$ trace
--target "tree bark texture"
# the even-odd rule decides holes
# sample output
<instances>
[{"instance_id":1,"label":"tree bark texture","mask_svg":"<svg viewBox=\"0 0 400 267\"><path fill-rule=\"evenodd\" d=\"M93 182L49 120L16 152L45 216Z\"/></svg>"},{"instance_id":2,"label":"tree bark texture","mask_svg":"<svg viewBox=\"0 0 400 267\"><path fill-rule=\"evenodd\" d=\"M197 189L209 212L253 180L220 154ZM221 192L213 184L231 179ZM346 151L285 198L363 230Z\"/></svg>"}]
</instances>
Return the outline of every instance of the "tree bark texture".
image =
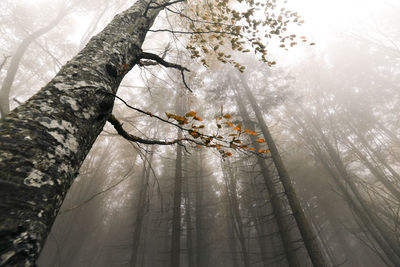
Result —
<instances>
[{"instance_id":1,"label":"tree bark texture","mask_svg":"<svg viewBox=\"0 0 400 267\"><path fill-rule=\"evenodd\" d=\"M114 101L114 96L123 77L140 60L141 47L147 33L161 9L155 8L147 10L150 0L138 0L133 6L116 16L104 30L90 40L86 47L76 56L64 65L54 78L35 95L0 121L0 265L13 266L34 266L43 244L48 234L67 191L75 178L83 161L111 113Z\"/></svg>"}]
</instances>

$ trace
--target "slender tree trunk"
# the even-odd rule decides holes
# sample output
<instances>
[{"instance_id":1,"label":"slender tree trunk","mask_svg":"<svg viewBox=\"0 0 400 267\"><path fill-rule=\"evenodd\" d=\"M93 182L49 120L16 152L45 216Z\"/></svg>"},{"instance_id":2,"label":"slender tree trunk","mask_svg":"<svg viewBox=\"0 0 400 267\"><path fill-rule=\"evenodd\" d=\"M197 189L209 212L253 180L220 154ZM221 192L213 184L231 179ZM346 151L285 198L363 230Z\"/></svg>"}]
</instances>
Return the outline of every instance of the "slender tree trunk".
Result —
<instances>
[{"instance_id":1,"label":"slender tree trunk","mask_svg":"<svg viewBox=\"0 0 400 267\"><path fill-rule=\"evenodd\" d=\"M233 217L234 224L234 228L238 237L239 243L240 244L243 263L245 267L250 267L250 260L246 243L246 240L244 232L244 228L241 213L240 215L240 210L238 198L237 185L237 181L232 172L231 168L226 168L227 173L225 176L225 181L228 192L229 202Z\"/></svg>"},{"instance_id":2,"label":"slender tree trunk","mask_svg":"<svg viewBox=\"0 0 400 267\"><path fill-rule=\"evenodd\" d=\"M181 210L182 192L182 146L178 144L177 146L176 153L175 177L174 181L173 202L172 228L171 247L170 267L180 267L180 251L181 243L180 245L181 231L181 222L182 212ZM179 97L177 95L176 102L176 113L179 114L181 113L181 106ZM182 133L180 129L178 129L178 134L177 139L182 138Z\"/></svg>"},{"instance_id":3,"label":"slender tree trunk","mask_svg":"<svg viewBox=\"0 0 400 267\"><path fill-rule=\"evenodd\" d=\"M315 234L305 215L295 191L291 180L277 148L264 119L256 100L247 84L242 80L242 84L246 94L255 113L264 137L268 145L273 160L283 186L295 219L308 253L312 262L315 267L319 267L328 266Z\"/></svg>"},{"instance_id":4,"label":"slender tree trunk","mask_svg":"<svg viewBox=\"0 0 400 267\"><path fill-rule=\"evenodd\" d=\"M195 267L195 260L193 246L193 232L192 217L191 210L192 206L190 198L190 193L188 180L187 175L185 181L184 185L185 191L184 190L185 198L185 211L186 233L186 243L188 259L188 267Z\"/></svg>"},{"instance_id":5,"label":"slender tree trunk","mask_svg":"<svg viewBox=\"0 0 400 267\"><path fill-rule=\"evenodd\" d=\"M196 173L195 177L196 181L195 201L196 205L195 207L196 229L196 267L206 267L206 256L204 252L205 250L205 246L203 228L203 203L204 187L203 176L202 167L203 169L202 162L202 149L197 153L199 158L198 163L196 166Z\"/></svg>"},{"instance_id":6,"label":"slender tree trunk","mask_svg":"<svg viewBox=\"0 0 400 267\"><path fill-rule=\"evenodd\" d=\"M130 264L131 267L136 267L138 260L138 256L139 247L143 225L143 220L145 219L146 211L147 203L146 205L146 200L148 192L148 187L151 170L150 171L153 156L153 152L147 153L150 154L146 162L144 162L143 172L140 178L139 188L139 199L137 200L135 220L133 235L132 251L131 255Z\"/></svg>"},{"instance_id":7,"label":"slender tree trunk","mask_svg":"<svg viewBox=\"0 0 400 267\"><path fill-rule=\"evenodd\" d=\"M142 54L141 47L147 33L161 9L153 8L146 10L151 0L138 0L134 5L114 18L104 30L90 40L86 47L75 57L63 66L56 77L26 102L0 121L0 249L0 265L18 265L33 266L53 223L61 204L83 161L111 113L114 101L114 96L123 77L139 60Z\"/></svg>"},{"instance_id":8,"label":"slender tree trunk","mask_svg":"<svg viewBox=\"0 0 400 267\"><path fill-rule=\"evenodd\" d=\"M269 194L273 211L282 241L286 258L290 266L299 266L300 264L297 258L296 251L294 244L295 240L291 237L290 230L291 227L283 204L275 187L271 173L264 159L260 157L257 157L257 161L267 189ZM238 91L234 88L233 88L238 106L240 111L241 116L246 125L250 121L250 117L242 101ZM256 136L250 136L251 141L256 151L260 150L260 146L258 142L256 142Z\"/></svg>"},{"instance_id":9,"label":"slender tree trunk","mask_svg":"<svg viewBox=\"0 0 400 267\"><path fill-rule=\"evenodd\" d=\"M44 27L34 32L27 37L21 42L11 60L10 66L7 70L6 76L3 81L2 86L0 90L0 114L2 118L9 113L10 109L9 99L12 86L21 61L30 44L38 38L54 28L67 14L66 9L60 11L56 18Z\"/></svg>"},{"instance_id":10,"label":"slender tree trunk","mask_svg":"<svg viewBox=\"0 0 400 267\"><path fill-rule=\"evenodd\" d=\"M231 263L233 267L239 267L239 264L237 258L237 251L236 238L234 220L234 215L231 206L230 192L227 186L225 186L224 191L225 214L228 237L229 248L230 250L230 255ZM226 172L222 165L223 164L221 164L224 176L227 176Z\"/></svg>"}]
</instances>

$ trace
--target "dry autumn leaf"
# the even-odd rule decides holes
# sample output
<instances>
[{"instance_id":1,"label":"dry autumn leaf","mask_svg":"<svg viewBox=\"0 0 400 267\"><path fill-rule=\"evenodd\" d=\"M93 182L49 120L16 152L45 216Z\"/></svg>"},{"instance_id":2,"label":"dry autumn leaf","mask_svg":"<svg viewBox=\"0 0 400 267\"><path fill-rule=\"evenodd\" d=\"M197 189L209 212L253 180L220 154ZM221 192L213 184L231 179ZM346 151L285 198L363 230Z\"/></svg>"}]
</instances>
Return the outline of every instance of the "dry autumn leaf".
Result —
<instances>
[{"instance_id":1,"label":"dry autumn leaf","mask_svg":"<svg viewBox=\"0 0 400 267\"><path fill-rule=\"evenodd\" d=\"M196 116L196 112L195 111L191 111L185 114L187 115L184 116L189 117L195 117Z\"/></svg>"}]
</instances>

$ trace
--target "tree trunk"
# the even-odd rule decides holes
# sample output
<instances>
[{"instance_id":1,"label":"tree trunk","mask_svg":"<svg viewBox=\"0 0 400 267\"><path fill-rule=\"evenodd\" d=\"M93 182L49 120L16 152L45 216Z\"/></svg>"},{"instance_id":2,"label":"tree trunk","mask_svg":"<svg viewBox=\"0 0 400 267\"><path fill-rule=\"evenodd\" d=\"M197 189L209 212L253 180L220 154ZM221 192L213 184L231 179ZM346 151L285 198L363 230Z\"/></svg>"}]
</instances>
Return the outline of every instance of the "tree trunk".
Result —
<instances>
[{"instance_id":1,"label":"tree trunk","mask_svg":"<svg viewBox=\"0 0 400 267\"><path fill-rule=\"evenodd\" d=\"M203 176L202 167L203 169L202 162L202 149L197 153L199 158L198 163L195 168L197 168L195 177L196 181L195 201L196 205L195 208L196 240L196 267L206 267L207 265L205 264L206 260L206 256L204 252L205 250L205 245L203 233L203 203L204 187Z\"/></svg>"},{"instance_id":2,"label":"tree trunk","mask_svg":"<svg viewBox=\"0 0 400 267\"><path fill-rule=\"evenodd\" d=\"M85 48L75 57L62 67L54 79L26 102L0 121L0 265L18 265L33 266L52 225L65 195L77 174L82 163L112 111L114 96L123 77L139 60L142 52L141 47L147 33L159 12L160 8L152 8L144 15L151 0L138 0L133 6L115 17L103 31L91 39Z\"/></svg>"},{"instance_id":3,"label":"tree trunk","mask_svg":"<svg viewBox=\"0 0 400 267\"><path fill-rule=\"evenodd\" d=\"M300 264L297 258L296 253L296 249L294 245L295 240L292 240L290 233L290 222L287 217L284 206L275 187L271 173L264 159L260 157L257 157L257 162L260 168L261 173L263 177L265 185L269 194L272 207L274 215L279 231L280 236L282 241L286 258L290 266L299 266ZM244 105L241 100L242 99L239 95L239 92L234 88L233 88L241 116L246 125L250 121L250 117ZM256 136L250 136L251 141L256 151L260 151L260 146L258 142L256 142Z\"/></svg>"},{"instance_id":4,"label":"tree trunk","mask_svg":"<svg viewBox=\"0 0 400 267\"><path fill-rule=\"evenodd\" d=\"M146 213L146 198L148 193L148 189L149 179L151 171L151 165L153 156L153 152L149 151L151 152L145 153L150 154L149 158L144 162L143 172L140 178L139 190L139 199L137 200L135 220L133 235L132 251L131 255L130 264L131 267L136 267L138 259L138 253L141 236L143 225L143 221L145 217ZM147 155L143 158L147 159Z\"/></svg>"},{"instance_id":5,"label":"tree trunk","mask_svg":"<svg viewBox=\"0 0 400 267\"><path fill-rule=\"evenodd\" d=\"M186 233L186 242L188 261L188 267L195 267L195 260L193 246L193 232L192 217L191 210L192 206L190 198L190 194L188 177L186 174L184 186L185 192L184 190L185 206L185 211Z\"/></svg>"},{"instance_id":6,"label":"tree trunk","mask_svg":"<svg viewBox=\"0 0 400 267\"><path fill-rule=\"evenodd\" d=\"M243 227L244 229L241 213L240 215L240 210L238 196L237 186L237 182L236 178L233 173L231 168L225 168L222 166L225 170L224 178L227 189L230 208L232 212L233 218L232 216L234 230L235 230L239 240L239 244L240 244L243 263L244 267L250 267L250 260L246 243L246 240Z\"/></svg>"},{"instance_id":7,"label":"tree trunk","mask_svg":"<svg viewBox=\"0 0 400 267\"><path fill-rule=\"evenodd\" d=\"M283 186L295 219L308 253L312 262L315 267L319 267L328 266L325 259L315 234L305 215L295 191L290 177L284 165L278 150L263 117L262 113L248 85L242 80L242 84L244 87L245 92L255 113L258 122L269 149L276 168Z\"/></svg>"},{"instance_id":8,"label":"tree trunk","mask_svg":"<svg viewBox=\"0 0 400 267\"><path fill-rule=\"evenodd\" d=\"M228 237L228 243L229 243L231 263L233 267L238 267L239 265L237 258L237 247L236 243L235 224L235 220L234 215L232 209L231 199L229 190L228 186L225 186L223 191L224 191L225 214ZM224 168L222 162L221 165L225 181L227 179L226 175L227 176L225 168Z\"/></svg>"},{"instance_id":9,"label":"tree trunk","mask_svg":"<svg viewBox=\"0 0 400 267\"><path fill-rule=\"evenodd\" d=\"M181 227L181 219L182 215L181 212L182 190L182 146L178 144L177 146L176 153L175 177L174 181L173 202L172 228L171 247L170 267L180 267L180 249ZM181 113L181 108L179 96L176 96L176 113L179 114ZM182 138L182 133L180 129L178 129L178 139Z\"/></svg>"}]
</instances>

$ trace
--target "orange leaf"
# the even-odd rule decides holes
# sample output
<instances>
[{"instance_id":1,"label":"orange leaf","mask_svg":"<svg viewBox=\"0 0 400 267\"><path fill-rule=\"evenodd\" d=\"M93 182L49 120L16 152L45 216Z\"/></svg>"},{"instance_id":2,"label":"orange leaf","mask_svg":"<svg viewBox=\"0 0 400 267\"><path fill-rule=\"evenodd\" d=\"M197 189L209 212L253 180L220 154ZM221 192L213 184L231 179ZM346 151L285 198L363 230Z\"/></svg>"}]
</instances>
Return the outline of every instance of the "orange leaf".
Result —
<instances>
[{"instance_id":1,"label":"orange leaf","mask_svg":"<svg viewBox=\"0 0 400 267\"><path fill-rule=\"evenodd\" d=\"M234 124L230 123L231 122L226 122L226 124L232 127L234 127Z\"/></svg>"},{"instance_id":2,"label":"orange leaf","mask_svg":"<svg viewBox=\"0 0 400 267\"><path fill-rule=\"evenodd\" d=\"M198 132L194 131L191 130L191 131L188 132L195 138L198 138L200 135Z\"/></svg>"},{"instance_id":3,"label":"orange leaf","mask_svg":"<svg viewBox=\"0 0 400 267\"><path fill-rule=\"evenodd\" d=\"M233 117L231 115L227 114L223 116L225 119L230 119Z\"/></svg>"},{"instance_id":4,"label":"orange leaf","mask_svg":"<svg viewBox=\"0 0 400 267\"><path fill-rule=\"evenodd\" d=\"M232 130L240 131L241 129L238 127L236 127Z\"/></svg>"},{"instance_id":5,"label":"orange leaf","mask_svg":"<svg viewBox=\"0 0 400 267\"><path fill-rule=\"evenodd\" d=\"M258 139L257 138L256 142L262 143L266 141L263 139Z\"/></svg>"},{"instance_id":6,"label":"orange leaf","mask_svg":"<svg viewBox=\"0 0 400 267\"><path fill-rule=\"evenodd\" d=\"M195 116L194 119L199 121L203 121L201 117Z\"/></svg>"},{"instance_id":7,"label":"orange leaf","mask_svg":"<svg viewBox=\"0 0 400 267\"><path fill-rule=\"evenodd\" d=\"M262 153L266 150L259 149L258 152L258 153Z\"/></svg>"},{"instance_id":8,"label":"orange leaf","mask_svg":"<svg viewBox=\"0 0 400 267\"><path fill-rule=\"evenodd\" d=\"M249 150L254 151L255 149L256 148L250 147Z\"/></svg>"},{"instance_id":9,"label":"orange leaf","mask_svg":"<svg viewBox=\"0 0 400 267\"><path fill-rule=\"evenodd\" d=\"M226 156L232 156L232 153L228 152L226 152Z\"/></svg>"},{"instance_id":10,"label":"orange leaf","mask_svg":"<svg viewBox=\"0 0 400 267\"><path fill-rule=\"evenodd\" d=\"M189 117L195 117L196 116L196 112L192 111L189 112L185 114L187 115L184 116Z\"/></svg>"},{"instance_id":11,"label":"orange leaf","mask_svg":"<svg viewBox=\"0 0 400 267\"><path fill-rule=\"evenodd\" d=\"M257 133L252 131L251 132L250 130L249 135L257 135Z\"/></svg>"}]
</instances>

